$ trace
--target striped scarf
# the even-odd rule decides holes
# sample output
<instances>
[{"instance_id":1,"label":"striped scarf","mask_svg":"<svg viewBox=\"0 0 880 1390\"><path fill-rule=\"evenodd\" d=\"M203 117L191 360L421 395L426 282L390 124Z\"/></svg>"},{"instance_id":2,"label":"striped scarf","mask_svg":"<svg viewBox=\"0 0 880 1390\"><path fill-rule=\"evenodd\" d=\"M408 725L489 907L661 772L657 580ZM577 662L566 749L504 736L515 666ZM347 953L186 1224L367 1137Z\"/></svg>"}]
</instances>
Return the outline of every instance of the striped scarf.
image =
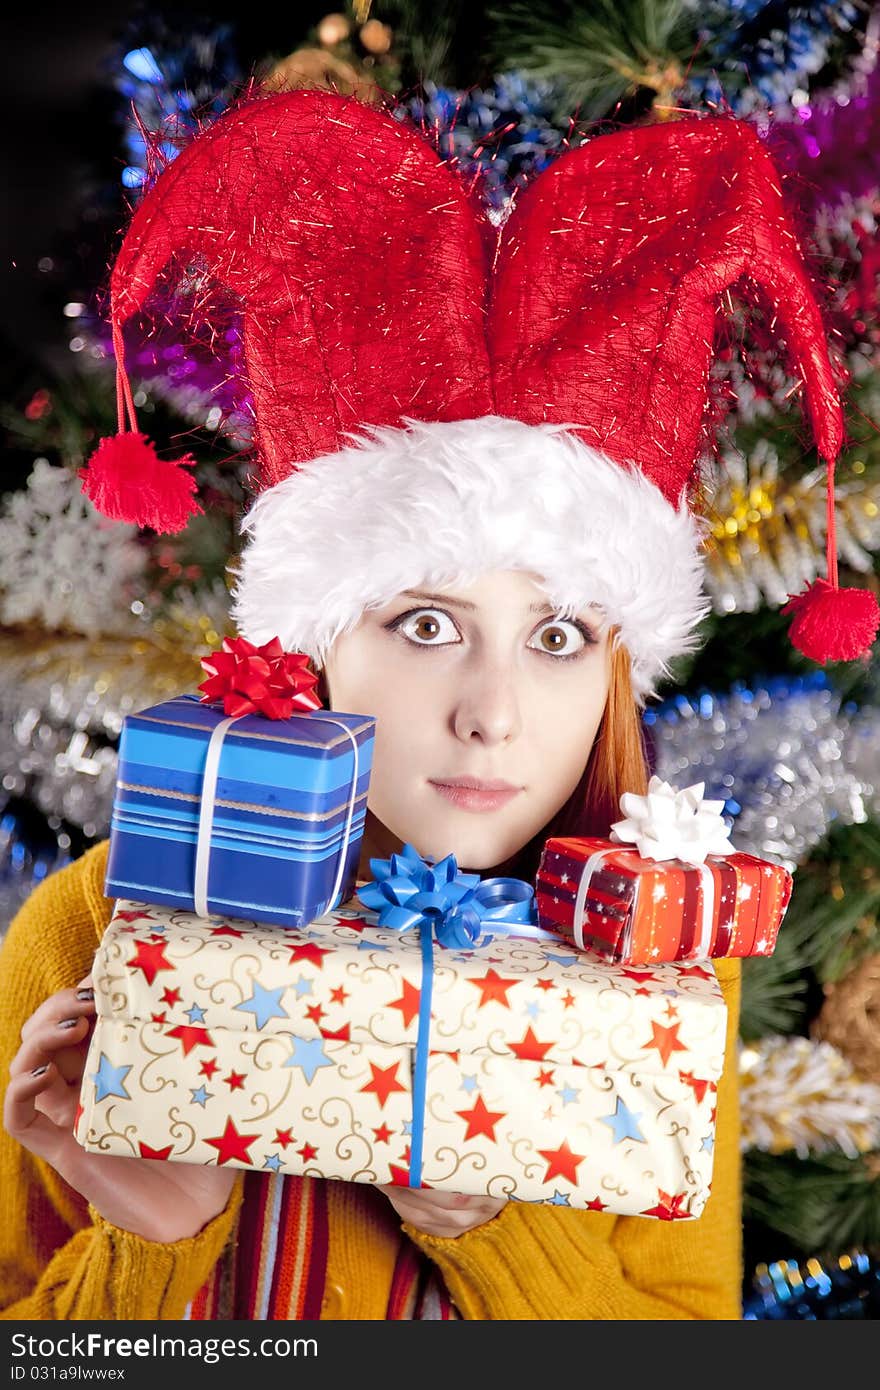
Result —
<instances>
[{"instance_id":1,"label":"striped scarf","mask_svg":"<svg viewBox=\"0 0 880 1390\"><path fill-rule=\"evenodd\" d=\"M290 1180L279 1174L248 1173L245 1177L244 1197L239 1218L237 1241L229 1243L209 1278L187 1308L184 1317L193 1320L320 1320L325 1286L329 1233L325 1181L306 1177ZM431 1261L406 1239L402 1239L393 1273L385 1320L451 1320L458 1316Z\"/></svg>"}]
</instances>

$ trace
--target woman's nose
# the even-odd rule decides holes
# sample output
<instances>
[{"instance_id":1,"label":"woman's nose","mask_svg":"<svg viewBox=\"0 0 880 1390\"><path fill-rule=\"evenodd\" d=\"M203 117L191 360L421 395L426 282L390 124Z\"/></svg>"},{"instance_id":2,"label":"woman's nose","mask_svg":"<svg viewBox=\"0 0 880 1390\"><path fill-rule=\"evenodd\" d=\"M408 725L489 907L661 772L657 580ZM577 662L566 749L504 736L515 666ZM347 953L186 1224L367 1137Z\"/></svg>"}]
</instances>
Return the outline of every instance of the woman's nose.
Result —
<instances>
[{"instance_id":1,"label":"woman's nose","mask_svg":"<svg viewBox=\"0 0 880 1390\"><path fill-rule=\"evenodd\" d=\"M456 737L463 741L478 740L489 745L502 744L515 738L521 730L521 712L514 673L507 667L482 666L462 677L456 692L456 702L453 715L453 726Z\"/></svg>"}]
</instances>

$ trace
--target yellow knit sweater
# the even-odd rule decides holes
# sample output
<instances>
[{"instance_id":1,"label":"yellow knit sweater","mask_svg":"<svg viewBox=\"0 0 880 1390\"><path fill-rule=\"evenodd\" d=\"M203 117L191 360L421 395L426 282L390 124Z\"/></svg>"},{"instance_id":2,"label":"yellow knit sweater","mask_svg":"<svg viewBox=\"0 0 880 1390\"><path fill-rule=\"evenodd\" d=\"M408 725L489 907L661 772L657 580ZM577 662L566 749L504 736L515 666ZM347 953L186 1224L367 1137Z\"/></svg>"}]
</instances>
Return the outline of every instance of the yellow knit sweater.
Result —
<instances>
[{"instance_id":1,"label":"yellow knit sweater","mask_svg":"<svg viewBox=\"0 0 880 1390\"><path fill-rule=\"evenodd\" d=\"M377 1208L375 1193L356 1184L328 1182L329 1246L324 1319L383 1320L399 1243L409 1238L435 1262L460 1315L469 1320L598 1320L739 1319L741 1286L739 1156L735 1045L739 998L739 962L718 961L718 974L729 1008L727 1064L719 1087L713 1192L699 1220L674 1223L535 1204L511 1203L492 1221L453 1240L424 1235ZM239 1180L227 1208L195 1237L166 1245L148 1242L105 1221L44 1162L33 1157L4 1132L0 1134L0 1308L5 1319L83 1320L177 1319L205 1281L227 1243L235 1240L243 1187ZM10 1060L19 1047L21 1025L48 995L77 983L87 972L112 909L103 892L107 847L104 843L46 881L30 897L10 927L0 955L0 1075L6 1080Z\"/></svg>"}]
</instances>

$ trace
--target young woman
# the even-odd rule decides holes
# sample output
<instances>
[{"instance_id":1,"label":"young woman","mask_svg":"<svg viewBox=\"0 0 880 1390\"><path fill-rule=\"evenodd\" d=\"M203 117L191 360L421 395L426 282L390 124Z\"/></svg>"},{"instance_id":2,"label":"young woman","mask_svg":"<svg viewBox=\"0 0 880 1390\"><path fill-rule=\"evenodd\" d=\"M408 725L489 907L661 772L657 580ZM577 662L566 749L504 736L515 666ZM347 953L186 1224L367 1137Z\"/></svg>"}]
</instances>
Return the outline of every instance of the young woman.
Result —
<instances>
[{"instance_id":1,"label":"young woman","mask_svg":"<svg viewBox=\"0 0 880 1390\"><path fill-rule=\"evenodd\" d=\"M331 707L375 715L377 735L361 870L410 841L423 856L454 854L464 869L532 878L542 842L552 832L607 834L622 792L646 789L639 707L675 654L689 649L700 613L700 528L685 494L698 449L716 295L748 269L787 322L823 451L832 458L841 426L817 314L764 152L736 122L693 122L608 136L562 158L525 194L500 232L482 225L459 181L416 136L388 116L322 93L258 99L220 120L174 163L139 207L113 273L121 435L94 456L85 487L107 513L166 530L182 525L191 509L189 480L147 456L122 368L122 321L140 307L170 255L183 253L240 295L263 490L250 511L234 609L243 635L309 653L320 670ZM738 1317L741 1269L736 1063L738 963L716 963L730 1015L725 1069L719 1086L713 1192L699 1220L677 1223L562 1207L88 1155L71 1136L94 1005L87 972L112 906L103 896L105 844L42 884L14 921L3 949L2 1053L11 1063L0 1157L0 1296L7 1318L297 1318L646 1319Z\"/></svg>"}]
</instances>

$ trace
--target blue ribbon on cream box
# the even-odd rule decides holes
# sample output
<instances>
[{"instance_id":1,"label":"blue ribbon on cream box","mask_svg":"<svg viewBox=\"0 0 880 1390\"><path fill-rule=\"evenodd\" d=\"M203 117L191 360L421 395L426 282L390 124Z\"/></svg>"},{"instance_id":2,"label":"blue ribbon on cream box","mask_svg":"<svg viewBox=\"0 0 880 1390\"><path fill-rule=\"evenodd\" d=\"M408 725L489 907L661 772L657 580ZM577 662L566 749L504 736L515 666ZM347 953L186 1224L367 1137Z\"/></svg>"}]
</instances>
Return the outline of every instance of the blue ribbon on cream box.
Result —
<instances>
[{"instance_id":1,"label":"blue ribbon on cream box","mask_svg":"<svg viewBox=\"0 0 880 1390\"><path fill-rule=\"evenodd\" d=\"M353 892L363 834L375 731L373 717L320 709L278 720L251 713L233 719L193 695L182 695L126 717L121 736L105 890L107 896L180 908L204 916L229 916L299 928L346 900Z\"/></svg>"}]
</instances>

